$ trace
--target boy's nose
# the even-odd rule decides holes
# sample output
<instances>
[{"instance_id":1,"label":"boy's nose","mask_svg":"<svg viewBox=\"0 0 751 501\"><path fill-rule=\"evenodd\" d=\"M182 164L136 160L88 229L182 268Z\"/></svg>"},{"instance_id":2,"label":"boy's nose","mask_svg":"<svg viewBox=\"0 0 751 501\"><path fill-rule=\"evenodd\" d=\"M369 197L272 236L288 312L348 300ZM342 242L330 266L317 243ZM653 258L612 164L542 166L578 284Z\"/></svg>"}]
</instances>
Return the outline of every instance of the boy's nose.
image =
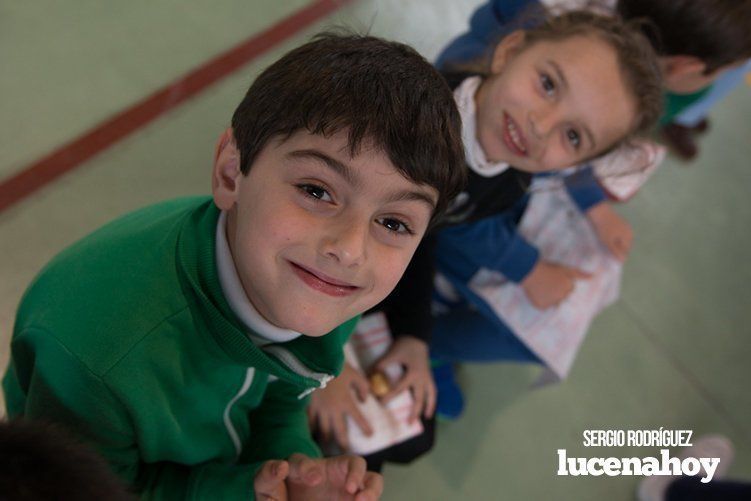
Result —
<instances>
[{"instance_id":1,"label":"boy's nose","mask_svg":"<svg viewBox=\"0 0 751 501\"><path fill-rule=\"evenodd\" d=\"M321 240L321 253L329 259L333 259L343 266L348 267L355 267L360 265L364 262L366 255L366 249L369 232L369 225L360 222L356 222L351 219L343 219L330 226L326 234Z\"/></svg>"}]
</instances>

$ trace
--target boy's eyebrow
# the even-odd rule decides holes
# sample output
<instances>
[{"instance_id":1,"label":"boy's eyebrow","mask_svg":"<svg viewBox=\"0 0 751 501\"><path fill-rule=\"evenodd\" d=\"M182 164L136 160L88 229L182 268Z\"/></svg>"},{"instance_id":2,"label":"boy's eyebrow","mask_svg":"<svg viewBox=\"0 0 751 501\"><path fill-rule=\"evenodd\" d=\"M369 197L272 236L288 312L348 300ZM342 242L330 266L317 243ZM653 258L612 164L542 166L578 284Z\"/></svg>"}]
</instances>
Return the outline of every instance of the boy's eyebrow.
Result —
<instances>
[{"instance_id":1,"label":"boy's eyebrow","mask_svg":"<svg viewBox=\"0 0 751 501\"><path fill-rule=\"evenodd\" d=\"M417 191L405 190L393 194L387 197L383 202L388 203L403 201L419 201L424 202L430 207L431 211L435 209L436 205L436 201L423 191Z\"/></svg>"},{"instance_id":2,"label":"boy's eyebrow","mask_svg":"<svg viewBox=\"0 0 751 501\"><path fill-rule=\"evenodd\" d=\"M318 150L310 149L304 149L302 150L296 150L288 153L288 156L295 158L311 158L319 161L334 171L343 178L351 185L358 188L361 184L361 181L356 173L350 167L343 163Z\"/></svg>"},{"instance_id":3,"label":"boy's eyebrow","mask_svg":"<svg viewBox=\"0 0 751 501\"><path fill-rule=\"evenodd\" d=\"M345 164L320 151L313 149L303 149L290 152L288 156L295 158L311 158L319 161L334 171L342 177L351 185L357 188L361 186L361 181L355 171ZM424 202L430 206L431 211L435 209L436 205L436 201L429 195L423 191L419 190L405 190L389 195L383 202L388 203L402 201L420 201Z\"/></svg>"}]
</instances>

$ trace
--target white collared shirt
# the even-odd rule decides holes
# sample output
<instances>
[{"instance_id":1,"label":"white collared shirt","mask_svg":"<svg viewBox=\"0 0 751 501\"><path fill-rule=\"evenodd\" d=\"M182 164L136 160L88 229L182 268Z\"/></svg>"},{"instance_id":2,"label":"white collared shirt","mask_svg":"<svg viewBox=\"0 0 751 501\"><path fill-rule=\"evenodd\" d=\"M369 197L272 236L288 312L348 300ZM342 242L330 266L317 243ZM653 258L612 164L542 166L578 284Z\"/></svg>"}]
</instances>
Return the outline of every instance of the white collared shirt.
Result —
<instances>
[{"instance_id":1,"label":"white collared shirt","mask_svg":"<svg viewBox=\"0 0 751 501\"><path fill-rule=\"evenodd\" d=\"M464 145L466 161L471 170L484 177L493 177L501 173L509 168L509 164L505 162L493 162L488 159L477 138L476 132L477 122L475 99L475 95L482 81L480 76L466 78L454 91L454 96L462 121L462 137Z\"/></svg>"},{"instance_id":2,"label":"white collared shirt","mask_svg":"<svg viewBox=\"0 0 751 501\"><path fill-rule=\"evenodd\" d=\"M216 262L222 291L232 310L249 330L248 336L257 346L261 346L273 343L281 343L293 340L301 335L299 332L281 328L272 324L260 315L247 296L239 278L229 246L226 235L226 212L222 211L218 220L216 234Z\"/></svg>"}]
</instances>

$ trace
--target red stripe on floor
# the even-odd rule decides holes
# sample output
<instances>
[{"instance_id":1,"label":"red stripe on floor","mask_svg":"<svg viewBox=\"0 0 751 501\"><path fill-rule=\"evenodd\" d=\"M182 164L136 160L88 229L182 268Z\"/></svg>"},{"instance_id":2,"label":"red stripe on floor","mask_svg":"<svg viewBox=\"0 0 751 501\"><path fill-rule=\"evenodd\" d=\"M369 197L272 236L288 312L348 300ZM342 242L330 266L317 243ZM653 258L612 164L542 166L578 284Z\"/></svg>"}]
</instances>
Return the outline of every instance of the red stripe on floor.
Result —
<instances>
[{"instance_id":1,"label":"red stripe on floor","mask_svg":"<svg viewBox=\"0 0 751 501\"><path fill-rule=\"evenodd\" d=\"M320 19L346 4L352 0L316 0L309 5L211 60L139 102L94 127L79 137L34 162L0 183L0 212L23 199L63 174L70 171L117 142L205 89L212 84L227 76L256 57Z\"/></svg>"}]
</instances>

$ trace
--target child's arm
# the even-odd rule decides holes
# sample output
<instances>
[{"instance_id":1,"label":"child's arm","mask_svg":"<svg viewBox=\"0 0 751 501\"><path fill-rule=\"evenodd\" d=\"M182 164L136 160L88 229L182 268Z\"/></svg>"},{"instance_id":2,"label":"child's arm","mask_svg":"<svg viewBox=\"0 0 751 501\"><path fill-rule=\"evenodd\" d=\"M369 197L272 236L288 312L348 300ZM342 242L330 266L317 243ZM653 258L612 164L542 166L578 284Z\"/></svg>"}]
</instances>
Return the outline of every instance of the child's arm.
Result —
<instances>
[{"instance_id":1,"label":"child's arm","mask_svg":"<svg viewBox=\"0 0 751 501\"><path fill-rule=\"evenodd\" d=\"M439 261L455 275L469 281L481 267L501 272L506 278L521 285L533 305L540 309L545 309L563 301L573 289L575 280L589 277L589 275L579 270L541 260L537 249L528 242L517 230L517 225L509 212L476 222L444 230L439 239Z\"/></svg>"},{"instance_id":2,"label":"child's arm","mask_svg":"<svg viewBox=\"0 0 751 501\"><path fill-rule=\"evenodd\" d=\"M351 416L364 433L369 436L373 433L370 424L358 409L355 400L355 392L361 401L365 399L370 390L368 381L360 372L345 363L341 373L337 378L329 382L327 386L312 393L307 412L311 429L318 429L326 440L333 438L344 451L349 449L346 417Z\"/></svg>"},{"instance_id":3,"label":"child's arm","mask_svg":"<svg viewBox=\"0 0 751 501\"><path fill-rule=\"evenodd\" d=\"M608 198L607 194L597 180L592 167L587 165L574 173L565 177L564 182L568 193L581 212L585 213L591 208L603 202L606 202Z\"/></svg>"},{"instance_id":4,"label":"child's arm","mask_svg":"<svg viewBox=\"0 0 751 501\"><path fill-rule=\"evenodd\" d=\"M633 232L629 223L614 211L607 200L607 196L595 177L593 169L589 166L566 178L565 182L567 191L581 211L585 214L592 224L599 239L618 260L625 261L631 246L633 236Z\"/></svg>"},{"instance_id":5,"label":"child's arm","mask_svg":"<svg viewBox=\"0 0 751 501\"><path fill-rule=\"evenodd\" d=\"M631 225L626 220L613 210L608 202L602 202L589 209L586 214L588 218L594 227L599 239L618 260L625 261L631 248L633 237L633 231Z\"/></svg>"}]
</instances>

